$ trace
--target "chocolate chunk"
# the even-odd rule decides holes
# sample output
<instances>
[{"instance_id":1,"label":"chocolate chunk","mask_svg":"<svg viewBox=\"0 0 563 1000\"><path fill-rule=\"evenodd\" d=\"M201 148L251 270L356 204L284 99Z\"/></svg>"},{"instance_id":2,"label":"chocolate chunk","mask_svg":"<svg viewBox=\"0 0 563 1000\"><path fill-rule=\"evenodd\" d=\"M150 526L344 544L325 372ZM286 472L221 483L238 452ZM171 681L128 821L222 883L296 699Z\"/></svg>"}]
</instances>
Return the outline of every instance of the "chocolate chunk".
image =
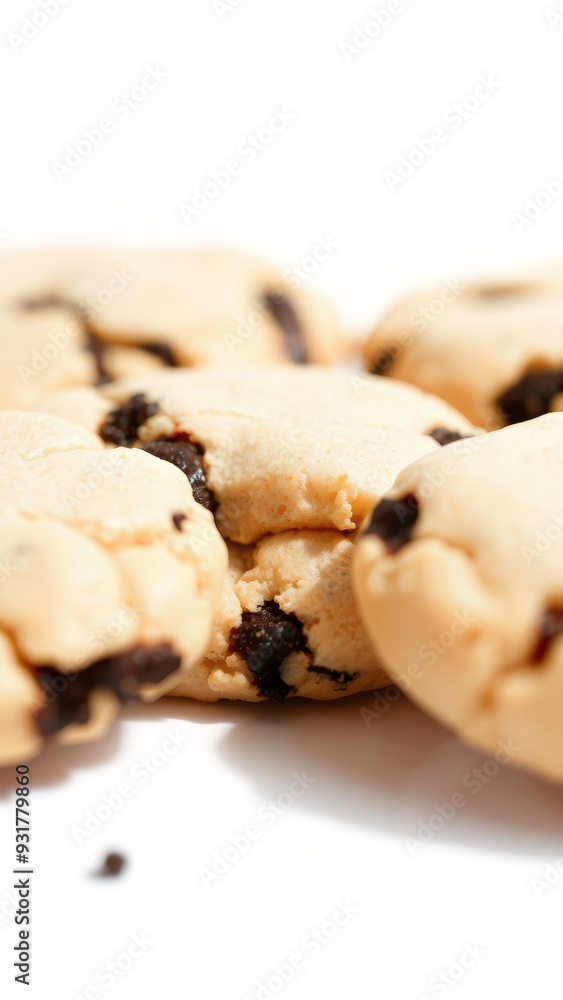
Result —
<instances>
[{"instance_id":1,"label":"chocolate chunk","mask_svg":"<svg viewBox=\"0 0 563 1000\"><path fill-rule=\"evenodd\" d=\"M498 407L506 423L512 424L528 420L549 412L552 400L563 391L563 370L553 369L529 372L525 375L513 386L506 391L497 402Z\"/></svg>"},{"instance_id":2,"label":"chocolate chunk","mask_svg":"<svg viewBox=\"0 0 563 1000\"><path fill-rule=\"evenodd\" d=\"M266 309L279 326L283 334L287 351L293 362L302 364L309 361L303 332L300 322L290 301L282 292L271 292L263 296L263 302Z\"/></svg>"},{"instance_id":3,"label":"chocolate chunk","mask_svg":"<svg viewBox=\"0 0 563 1000\"><path fill-rule=\"evenodd\" d=\"M159 439L143 447L143 450L155 456L176 466L186 475L191 485L194 499L208 510L214 513L218 505L213 493L208 487L203 461L203 449L196 443L191 440L187 434L180 434L173 438L165 438Z\"/></svg>"},{"instance_id":4,"label":"chocolate chunk","mask_svg":"<svg viewBox=\"0 0 563 1000\"><path fill-rule=\"evenodd\" d=\"M66 675L51 667L40 667L37 671L38 682L47 696L47 705L39 711L37 722L40 730L44 735L54 734L72 723L85 724L89 719L88 696L94 689L103 688L109 690L117 696L122 704L136 696L141 686L148 683L157 684L180 668L181 660L168 642L148 647L138 645L124 653L98 660L81 671Z\"/></svg>"},{"instance_id":5,"label":"chocolate chunk","mask_svg":"<svg viewBox=\"0 0 563 1000\"><path fill-rule=\"evenodd\" d=\"M550 609L543 615L540 626L540 637L532 657L534 662L540 662L545 658L554 639L563 634L563 610L555 609Z\"/></svg>"},{"instance_id":6,"label":"chocolate chunk","mask_svg":"<svg viewBox=\"0 0 563 1000\"><path fill-rule=\"evenodd\" d=\"M86 346L93 358L96 368L97 377L94 384L98 386L102 386L113 380L105 366L105 353L109 345L98 336L83 318L83 323L86 340Z\"/></svg>"},{"instance_id":7,"label":"chocolate chunk","mask_svg":"<svg viewBox=\"0 0 563 1000\"><path fill-rule=\"evenodd\" d=\"M496 300L505 299L528 294L534 289L533 286L522 284L508 284L503 284L478 286L468 292L476 297L488 300Z\"/></svg>"},{"instance_id":8,"label":"chocolate chunk","mask_svg":"<svg viewBox=\"0 0 563 1000\"><path fill-rule=\"evenodd\" d=\"M85 338L85 347L92 353L97 375L95 384L99 386L108 383L112 379L105 366L104 357L105 351L109 345L102 340L92 328L87 320L85 310L75 303L55 295L48 295L24 300L20 304L23 309L32 311L55 308L63 308L69 311L82 326Z\"/></svg>"},{"instance_id":9,"label":"chocolate chunk","mask_svg":"<svg viewBox=\"0 0 563 1000\"><path fill-rule=\"evenodd\" d=\"M386 376L391 365L396 359L398 352L396 347L384 351L379 354L377 358L373 361L369 367L369 372L374 375L381 376Z\"/></svg>"},{"instance_id":10,"label":"chocolate chunk","mask_svg":"<svg viewBox=\"0 0 563 1000\"><path fill-rule=\"evenodd\" d=\"M180 512L172 514L172 519L175 526L178 531L182 531L182 524L185 519L186 521L186 515Z\"/></svg>"},{"instance_id":11,"label":"chocolate chunk","mask_svg":"<svg viewBox=\"0 0 563 1000\"><path fill-rule=\"evenodd\" d=\"M75 308L73 304L54 294L29 298L21 301L20 306L23 310L30 311L37 311L45 309L58 308L64 308L74 312Z\"/></svg>"},{"instance_id":12,"label":"chocolate chunk","mask_svg":"<svg viewBox=\"0 0 563 1000\"><path fill-rule=\"evenodd\" d=\"M345 685L350 683L358 677L358 673L353 674L346 671L339 671L334 669L330 669L322 666L310 665L308 671L326 676L330 678L330 680L339 685Z\"/></svg>"},{"instance_id":13,"label":"chocolate chunk","mask_svg":"<svg viewBox=\"0 0 563 1000\"><path fill-rule=\"evenodd\" d=\"M427 435L431 437L441 446L445 446L453 442L464 439L473 435L463 435L458 432L449 430L442 427L437 427Z\"/></svg>"},{"instance_id":14,"label":"chocolate chunk","mask_svg":"<svg viewBox=\"0 0 563 1000\"><path fill-rule=\"evenodd\" d=\"M230 653L238 652L247 663L261 694L278 703L282 703L290 692L294 689L282 680L280 673L283 662L287 656L296 651L306 651L307 647L302 625L295 615L284 613L274 601L268 601L256 612L243 612L242 617L242 624L231 632Z\"/></svg>"},{"instance_id":15,"label":"chocolate chunk","mask_svg":"<svg viewBox=\"0 0 563 1000\"><path fill-rule=\"evenodd\" d=\"M411 540L414 527L418 517L419 509L419 504L417 499L412 493L399 500L383 499L373 511L365 534L375 534L383 540L391 553L395 553Z\"/></svg>"},{"instance_id":16,"label":"chocolate chunk","mask_svg":"<svg viewBox=\"0 0 563 1000\"><path fill-rule=\"evenodd\" d=\"M135 346L159 358L167 367L179 367L179 362L170 345L164 342L141 342Z\"/></svg>"},{"instance_id":17,"label":"chocolate chunk","mask_svg":"<svg viewBox=\"0 0 563 1000\"><path fill-rule=\"evenodd\" d=\"M108 414L99 431L100 435L104 441L121 446L130 446L137 440L140 427L159 410L159 406L157 402L148 403L144 393L139 393L134 395Z\"/></svg>"},{"instance_id":18,"label":"chocolate chunk","mask_svg":"<svg viewBox=\"0 0 563 1000\"><path fill-rule=\"evenodd\" d=\"M107 855L104 860L103 865L97 874L102 877L114 877L119 875L126 864L126 858L122 855L116 852L112 852Z\"/></svg>"}]
</instances>

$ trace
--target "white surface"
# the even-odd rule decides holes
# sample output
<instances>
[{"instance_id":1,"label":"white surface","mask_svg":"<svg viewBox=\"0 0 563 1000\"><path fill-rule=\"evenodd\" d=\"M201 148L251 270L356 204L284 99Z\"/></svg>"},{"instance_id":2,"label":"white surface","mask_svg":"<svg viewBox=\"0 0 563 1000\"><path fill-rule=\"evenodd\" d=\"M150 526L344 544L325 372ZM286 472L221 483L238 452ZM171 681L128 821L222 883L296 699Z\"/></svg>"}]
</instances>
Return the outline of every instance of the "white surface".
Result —
<instances>
[{"instance_id":1,"label":"white surface","mask_svg":"<svg viewBox=\"0 0 563 1000\"><path fill-rule=\"evenodd\" d=\"M40 5L4 0L0 11L3 197L0 218L3 247L53 241L225 242L263 251L286 268L302 261L324 236L339 246L312 279L335 296L349 324L366 328L395 295L415 284L561 256L562 196L518 232L512 216L563 168L561 136L563 22L545 16L559 1L511 0L407 0L375 40L347 60L342 48L370 18L370 5L356 0L243 0L222 18L211 0L71 0L24 46L9 40ZM27 994L47 1000L75 1000L96 984L99 997L233 1000L260 997L259 984L297 952L306 964L276 995L303 1000L313 997L400 1000L445 996L486 1000L559 997L563 878L539 895L532 882L563 854L563 793L505 767L474 794L463 780L483 760L406 703L395 706L368 729L359 711L369 697L345 704L244 707L164 703L152 709L133 707L107 743L75 754L52 752L34 766L34 984ZM162 747L169 729L187 741L133 796L101 829L79 846L71 831L124 780L138 761ZM8 911L13 812L11 774L3 775L0 832L0 914ZM191 224L184 223L178 206L234 158L241 172ZM259 840L208 889L197 872L251 824L262 830ZM391 192L384 174L438 126L447 137L410 179ZM59 181L52 164L108 115L114 127L94 152ZM411 853L405 839L458 791L468 802L426 845ZM135 932L155 942L112 987L96 983L96 971L128 949ZM359 911L316 956L303 941L348 900ZM251 162L242 144L284 107L296 118ZM260 810L284 793L303 769L316 782L270 827ZM500 84L459 129L447 109L474 92L481 75ZM15 927L0 916L1 997L22 995L10 981ZM153 66L169 76L124 118L120 95L136 86ZM90 877L106 850L116 848L129 856L128 872L113 882ZM475 946L485 953L454 986L432 981Z\"/></svg>"}]
</instances>

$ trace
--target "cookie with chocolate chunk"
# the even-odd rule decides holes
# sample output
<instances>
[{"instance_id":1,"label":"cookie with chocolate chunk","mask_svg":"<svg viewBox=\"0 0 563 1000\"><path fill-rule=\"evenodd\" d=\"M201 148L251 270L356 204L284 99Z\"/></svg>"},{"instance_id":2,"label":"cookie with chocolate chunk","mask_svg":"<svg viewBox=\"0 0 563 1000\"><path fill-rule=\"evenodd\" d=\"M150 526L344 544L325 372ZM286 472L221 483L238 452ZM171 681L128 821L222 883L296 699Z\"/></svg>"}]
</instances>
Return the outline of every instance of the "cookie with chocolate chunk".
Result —
<instances>
[{"instance_id":1,"label":"cookie with chocolate chunk","mask_svg":"<svg viewBox=\"0 0 563 1000\"><path fill-rule=\"evenodd\" d=\"M195 696L203 700L232 699L252 701L269 699L279 703L296 696L322 700L329 700L387 685L389 681L374 651L358 614L351 586L351 564L356 536L331 530L319 531L304 530L283 532L263 538L256 546L229 545L230 564L218 610L211 647L206 656L196 667L182 678L171 694L179 696Z\"/></svg>"},{"instance_id":2,"label":"cookie with chocolate chunk","mask_svg":"<svg viewBox=\"0 0 563 1000\"><path fill-rule=\"evenodd\" d=\"M205 508L194 500L187 478L176 468L137 448L105 449L100 438L61 418L31 412L1 411L0 418L0 564L2 597L0 608L0 765L35 756L48 736L67 744L95 739L107 731L123 703L136 695L149 701L170 690L206 651L227 563L226 548Z\"/></svg>"},{"instance_id":3,"label":"cookie with chocolate chunk","mask_svg":"<svg viewBox=\"0 0 563 1000\"><path fill-rule=\"evenodd\" d=\"M295 288L273 267L248 255L226 251L145 250L68 248L3 254L0 263L0 341L4 358L0 390L3 407L29 407L63 386L99 384L127 375L148 374L166 367L229 364L332 362L341 353L344 341L333 309L323 298L301 288Z\"/></svg>"},{"instance_id":4,"label":"cookie with chocolate chunk","mask_svg":"<svg viewBox=\"0 0 563 1000\"><path fill-rule=\"evenodd\" d=\"M223 537L248 545L271 533L297 529L354 531L404 466L426 452L439 450L441 434L467 436L476 431L463 417L444 402L414 388L371 375L361 378L312 366L304 368L258 367L243 369L203 368L114 383L97 392L92 390L59 395L45 407L52 413L69 416L96 433L110 446L118 445L144 449L182 468L204 505L213 512Z\"/></svg>"},{"instance_id":5,"label":"cookie with chocolate chunk","mask_svg":"<svg viewBox=\"0 0 563 1000\"><path fill-rule=\"evenodd\" d=\"M412 383L447 400L476 424L491 429L523 421L563 408L563 266L517 279L466 285L450 282L439 288L413 295L398 304L383 318L366 343L364 351L366 365L371 372Z\"/></svg>"},{"instance_id":6,"label":"cookie with chocolate chunk","mask_svg":"<svg viewBox=\"0 0 563 1000\"><path fill-rule=\"evenodd\" d=\"M555 413L468 440L447 445L443 451L425 455L402 472L391 490L368 517L355 554L353 575L360 611L375 648L392 677L420 705L458 733L462 739L485 750L498 761L528 768L555 780L563 782L563 732L560 719L563 700L563 512L561 494L563 479L563 414Z\"/></svg>"},{"instance_id":7,"label":"cookie with chocolate chunk","mask_svg":"<svg viewBox=\"0 0 563 1000\"><path fill-rule=\"evenodd\" d=\"M205 699L228 698L283 700L293 695L329 699L387 683L356 613L350 585L350 562L357 528L370 508L389 489L400 469L422 454L440 451L444 440L472 435L476 430L450 406L415 389L375 377L358 378L309 366L305 369L254 368L241 371L212 368L165 374L145 380L114 383L101 391L83 390L51 399L48 410L65 416L70 412L112 449L116 446L144 450L181 470L191 483L194 497L213 514L221 533L231 544L231 570L226 583L211 646L203 662L182 678L177 693Z\"/></svg>"}]
</instances>

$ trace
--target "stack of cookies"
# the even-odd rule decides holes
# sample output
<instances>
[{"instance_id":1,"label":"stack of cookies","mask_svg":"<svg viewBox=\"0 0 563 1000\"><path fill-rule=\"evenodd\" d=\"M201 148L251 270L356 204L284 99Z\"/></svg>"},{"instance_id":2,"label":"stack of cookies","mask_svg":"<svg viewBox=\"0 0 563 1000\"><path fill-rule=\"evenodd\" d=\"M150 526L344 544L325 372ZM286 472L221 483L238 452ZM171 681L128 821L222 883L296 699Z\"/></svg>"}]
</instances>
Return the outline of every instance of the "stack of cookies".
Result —
<instances>
[{"instance_id":1,"label":"stack of cookies","mask_svg":"<svg viewBox=\"0 0 563 1000\"><path fill-rule=\"evenodd\" d=\"M397 683L415 700L473 744L490 749L512 741L515 763L563 781L563 741L558 741L559 675L563 678L563 517L557 494L563 479L563 350L563 286L556 272L512 283L466 288L444 301L443 290L410 299L387 316L364 345L365 369L351 373L341 364L348 347L331 306L255 259L228 252L69 251L5 255L0 280L2 347L0 533L0 764L30 758L50 738L68 744L101 737L130 697L152 700L165 693L204 700L332 699Z\"/></svg>"}]
</instances>

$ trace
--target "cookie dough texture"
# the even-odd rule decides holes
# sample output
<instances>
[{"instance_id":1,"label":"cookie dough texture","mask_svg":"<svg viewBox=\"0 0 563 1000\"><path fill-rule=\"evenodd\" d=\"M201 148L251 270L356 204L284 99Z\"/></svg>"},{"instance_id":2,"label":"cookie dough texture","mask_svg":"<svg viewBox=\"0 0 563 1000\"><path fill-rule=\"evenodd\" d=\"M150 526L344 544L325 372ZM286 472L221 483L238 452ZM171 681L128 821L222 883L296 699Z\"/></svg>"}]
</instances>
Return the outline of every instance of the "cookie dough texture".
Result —
<instances>
[{"instance_id":1,"label":"cookie dough texture","mask_svg":"<svg viewBox=\"0 0 563 1000\"><path fill-rule=\"evenodd\" d=\"M252 544L268 534L297 529L354 531L379 497L389 489L399 471L416 458L439 447L429 433L440 427L463 435L476 433L471 424L444 402L409 386L374 376L357 377L309 366L305 368L197 369L123 381L96 390L60 394L43 407L51 413L68 416L72 412L74 419L93 433L100 430L103 407L107 415L139 393L158 405L158 412L140 426L134 444L144 446L159 439L187 436L201 447L208 485L218 502L216 521L222 536L239 543Z\"/></svg>"},{"instance_id":2,"label":"cookie dough texture","mask_svg":"<svg viewBox=\"0 0 563 1000\"><path fill-rule=\"evenodd\" d=\"M282 681L292 689L291 695L323 700L328 700L387 685L389 681L380 664L358 615L351 584L351 564L356 538L333 531L304 531L284 532L266 537L255 546L229 545L230 563L216 620L211 649L193 673L199 673L200 685L197 696L204 700L223 698L257 701L264 698L244 657L232 648L232 630L240 627L243 613L257 613L267 602L275 602L285 614L295 617L302 626L305 648L285 658L280 671ZM180 696L194 694L194 676L182 679L172 694Z\"/></svg>"},{"instance_id":3,"label":"cookie dough texture","mask_svg":"<svg viewBox=\"0 0 563 1000\"><path fill-rule=\"evenodd\" d=\"M246 254L212 250L153 250L62 248L4 253L0 260L0 338L4 360L0 386L0 405L6 408L28 408L65 386L93 384L129 375L148 374L170 365L187 366L215 363L234 365L304 361L331 363L343 351L343 339L335 313L328 301L307 290L297 288L267 263Z\"/></svg>"},{"instance_id":4,"label":"cookie dough texture","mask_svg":"<svg viewBox=\"0 0 563 1000\"><path fill-rule=\"evenodd\" d=\"M117 714L121 701L136 693L149 702L166 691L201 657L207 647L226 566L226 550L209 513L194 501L188 482L179 470L139 450L120 448L108 453L97 437L63 419L30 412L4 411L0 413L0 692L0 765L28 758L39 751L45 735L45 712L69 713L70 724L51 728L61 742L75 742L103 735ZM141 683L138 691L130 687L135 679L125 675L123 688L114 691L112 683L91 684L84 706L75 705L77 687L119 657L127 657L131 651L150 652L162 647L171 654L175 669L157 681ZM184 515L179 529L173 518L177 513ZM45 668L52 680L44 686Z\"/></svg>"},{"instance_id":5,"label":"cookie dough texture","mask_svg":"<svg viewBox=\"0 0 563 1000\"><path fill-rule=\"evenodd\" d=\"M525 276L466 285L458 281L449 281L438 287L409 296L390 310L371 335L363 349L368 370L411 383L448 401L476 425L493 429L526 418L562 408L560 395L563 391L563 265ZM526 376L547 371L560 373L551 386L530 386L523 402L522 415L514 414L513 407L502 402L506 394Z\"/></svg>"},{"instance_id":6,"label":"cookie dough texture","mask_svg":"<svg viewBox=\"0 0 563 1000\"><path fill-rule=\"evenodd\" d=\"M215 635L205 659L178 684L174 694L195 694L207 700L221 697L257 700L265 696L282 701L287 696L334 698L388 683L356 612L349 575L357 528L371 507L390 487L399 471L420 456L440 449L431 432L438 428L464 435L474 433L473 426L441 400L379 377L356 377L308 366L307 368L197 369L107 385L103 390L76 390L49 400L49 412L67 416L71 412L90 433L101 432L116 443L125 438L134 450L159 447L159 441L172 455L186 440L199 447L208 491L215 500L215 520L223 536L230 541L230 565L215 625ZM252 655L236 646L241 626L250 643L273 637L266 657L270 663L266 682L251 667ZM268 652L281 644L278 658ZM289 644L282 638L284 631L291 632ZM264 611L275 621L263 622Z\"/></svg>"},{"instance_id":7,"label":"cookie dough texture","mask_svg":"<svg viewBox=\"0 0 563 1000\"><path fill-rule=\"evenodd\" d=\"M512 762L558 781L563 781L563 733L561 725L563 690L563 414L552 414L469 441L457 442L424 457L400 474L394 487L368 522L358 545L354 568L354 582L363 621L389 673L422 707L455 730L461 738L491 753L508 754ZM406 511L412 511L408 537L404 533Z\"/></svg>"}]
</instances>

